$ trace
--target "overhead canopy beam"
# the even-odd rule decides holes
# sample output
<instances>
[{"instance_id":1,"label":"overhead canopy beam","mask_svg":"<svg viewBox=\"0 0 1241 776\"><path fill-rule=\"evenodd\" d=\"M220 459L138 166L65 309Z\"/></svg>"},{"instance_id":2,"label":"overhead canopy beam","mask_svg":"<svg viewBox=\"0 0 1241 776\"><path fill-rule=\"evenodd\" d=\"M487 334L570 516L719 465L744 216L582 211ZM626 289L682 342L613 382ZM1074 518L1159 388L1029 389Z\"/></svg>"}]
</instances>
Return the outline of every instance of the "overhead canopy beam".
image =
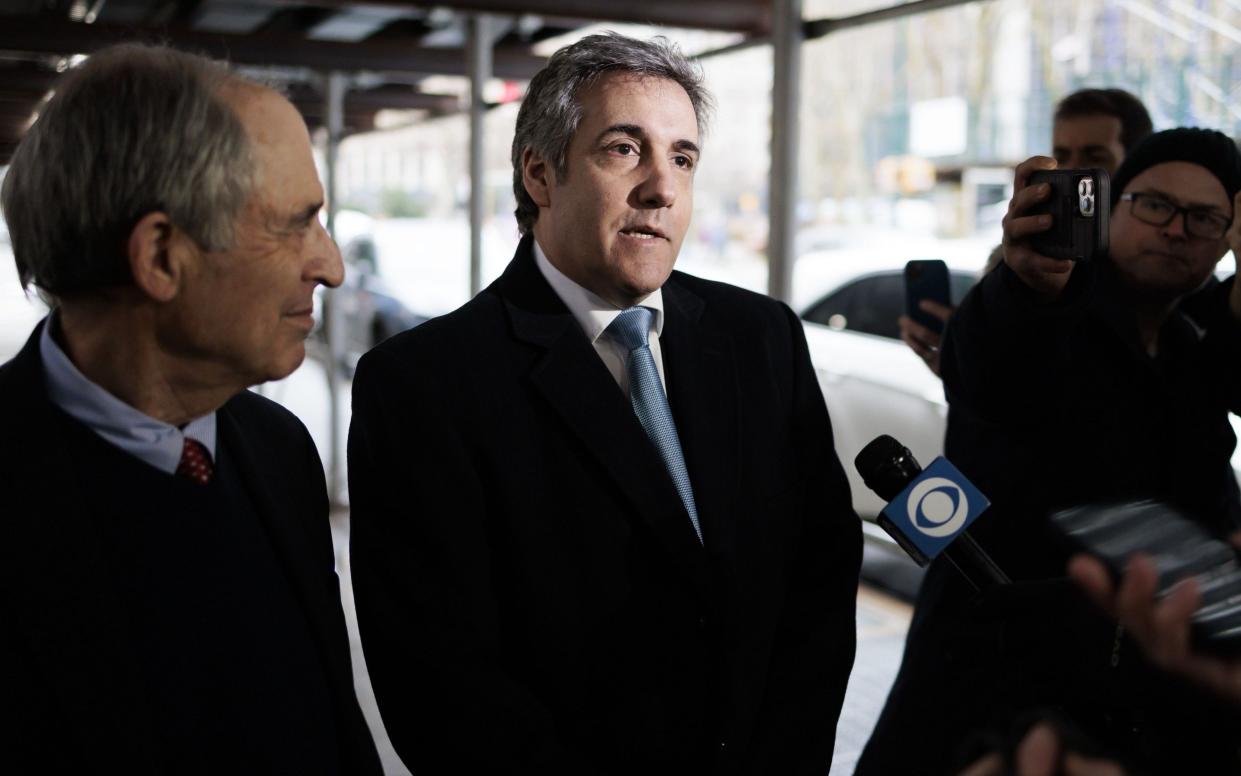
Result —
<instances>
[{"instance_id":1,"label":"overhead canopy beam","mask_svg":"<svg viewBox=\"0 0 1241 776\"><path fill-rule=\"evenodd\" d=\"M809 40L819 38L831 33L912 16L943 9L983 1L981 0L914 0L914 1L845 17L814 20L805 23L805 38Z\"/></svg>"},{"instance_id":2,"label":"overhead canopy beam","mask_svg":"<svg viewBox=\"0 0 1241 776\"><path fill-rule=\"evenodd\" d=\"M342 136L346 136L373 131L375 127L375 112L350 113L346 112L343 117ZM316 108L300 103L294 103L309 129L313 130L322 127L326 127L328 117L321 107Z\"/></svg>"},{"instance_id":3,"label":"overhead canopy beam","mask_svg":"<svg viewBox=\"0 0 1241 776\"><path fill-rule=\"evenodd\" d=\"M46 18L6 17L0 27L0 50L60 54L89 53L115 43L138 41L161 42L182 49L204 53L238 64L291 66L340 71L377 71L410 72L431 75L467 75L466 52L460 48L428 48L397 41L383 40L344 43L331 41L310 40L296 35L277 33L232 34L210 33L180 28L159 29L69 22ZM495 77L516 80L527 80L545 65L546 59L523 52L498 47L494 52L493 63Z\"/></svg>"},{"instance_id":4,"label":"overhead canopy beam","mask_svg":"<svg viewBox=\"0 0 1241 776\"><path fill-rule=\"evenodd\" d=\"M688 28L766 34L771 28L771 0L713 0L709 1L647 3L630 0L437 0L434 5L459 10L511 15L534 15L549 17L661 25ZM411 7L409 0L367 0L369 5ZM342 8L357 4L349 0L316 0L318 4Z\"/></svg>"},{"instance_id":5,"label":"overhead canopy beam","mask_svg":"<svg viewBox=\"0 0 1241 776\"><path fill-rule=\"evenodd\" d=\"M14 109L11 105L0 111L0 146L10 145L14 147L23 135L31 119L33 112L32 108L20 109ZM7 164L9 158L8 154L0 152L0 164Z\"/></svg>"},{"instance_id":6,"label":"overhead canopy beam","mask_svg":"<svg viewBox=\"0 0 1241 776\"><path fill-rule=\"evenodd\" d=\"M61 74L48 70L28 68L6 68L0 67L0 93L12 96L41 96L49 91Z\"/></svg>"},{"instance_id":7,"label":"overhead canopy beam","mask_svg":"<svg viewBox=\"0 0 1241 776\"><path fill-rule=\"evenodd\" d=\"M17 119L21 121L28 120L32 113L30 101L7 100L2 96L0 96L0 120L4 120Z\"/></svg>"},{"instance_id":8,"label":"overhead canopy beam","mask_svg":"<svg viewBox=\"0 0 1241 776\"><path fill-rule=\"evenodd\" d=\"M461 108L460 99L454 95L432 94L420 92L408 87L397 87L386 86L370 89L351 89L344 94L344 111L346 115L386 109L397 110L425 110L437 113L455 112ZM322 108L323 96L320 91L306 85L297 85L286 88L286 95L297 105L314 103L317 107Z\"/></svg>"}]
</instances>

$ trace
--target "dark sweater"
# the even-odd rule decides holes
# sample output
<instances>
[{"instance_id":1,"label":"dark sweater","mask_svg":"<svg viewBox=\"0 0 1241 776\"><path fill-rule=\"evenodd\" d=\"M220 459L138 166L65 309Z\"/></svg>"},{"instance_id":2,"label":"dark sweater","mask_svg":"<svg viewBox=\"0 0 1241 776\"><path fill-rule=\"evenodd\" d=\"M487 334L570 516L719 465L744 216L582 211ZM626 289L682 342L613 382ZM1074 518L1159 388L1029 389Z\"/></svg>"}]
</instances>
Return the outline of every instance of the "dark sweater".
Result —
<instances>
[{"instance_id":1,"label":"dark sweater","mask_svg":"<svg viewBox=\"0 0 1241 776\"><path fill-rule=\"evenodd\" d=\"M81 486L92 503L112 578L127 617L132 646L144 680L165 769L171 773L261 773L328 774L341 772L330 692L311 630L226 447L217 448L215 476L207 487L158 470L108 444L72 419L64 418L65 441L80 460Z\"/></svg>"}]
</instances>

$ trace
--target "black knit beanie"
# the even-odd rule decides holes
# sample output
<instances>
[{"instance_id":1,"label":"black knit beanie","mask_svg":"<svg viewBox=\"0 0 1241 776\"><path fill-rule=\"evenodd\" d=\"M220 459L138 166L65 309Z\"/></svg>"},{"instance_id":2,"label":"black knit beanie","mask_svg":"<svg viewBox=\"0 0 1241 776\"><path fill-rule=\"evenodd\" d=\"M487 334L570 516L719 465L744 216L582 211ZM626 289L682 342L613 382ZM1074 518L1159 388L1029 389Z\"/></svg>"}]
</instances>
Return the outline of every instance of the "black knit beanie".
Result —
<instances>
[{"instance_id":1,"label":"black knit beanie","mask_svg":"<svg viewBox=\"0 0 1241 776\"><path fill-rule=\"evenodd\" d=\"M1225 189L1231 202L1241 187L1241 153L1232 139L1218 131L1199 128L1175 128L1150 135L1130 151L1111 180L1111 205L1115 206L1128 183L1148 168L1165 162L1182 161L1200 165L1216 176Z\"/></svg>"}]
</instances>

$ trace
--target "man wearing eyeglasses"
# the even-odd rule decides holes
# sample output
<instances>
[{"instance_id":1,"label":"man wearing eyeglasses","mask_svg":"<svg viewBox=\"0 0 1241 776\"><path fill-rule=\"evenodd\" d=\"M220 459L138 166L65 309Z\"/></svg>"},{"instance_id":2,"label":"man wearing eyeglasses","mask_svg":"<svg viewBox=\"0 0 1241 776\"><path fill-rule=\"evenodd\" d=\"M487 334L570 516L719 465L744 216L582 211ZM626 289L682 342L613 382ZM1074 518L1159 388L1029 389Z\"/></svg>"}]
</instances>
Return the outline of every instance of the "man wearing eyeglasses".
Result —
<instances>
[{"instance_id":1,"label":"man wearing eyeglasses","mask_svg":"<svg viewBox=\"0 0 1241 776\"><path fill-rule=\"evenodd\" d=\"M1076 264L1035 253L1028 238L1051 227L1050 216L1028 215L1030 206L1050 196L1045 184L1028 185L1032 172L1056 167L1053 159L1036 156L1017 167L1014 194L1004 225L1005 263L985 277L961 305L945 340L942 367L950 408L946 454L991 500L992 506L970 530L1015 584L976 593L951 567L933 563L919 598L901 672L857 773L946 772L969 757L955 748L969 730L1003 732L1031 708L1051 709L1110 755L1141 765L1142 772L1179 772L1174 759L1190 752L1204 774L1239 771L1236 716L1216 709L1150 666L1123 632L1090 607L1064 578L1070 547L1056 535L1046 516L1055 510L1088 503L1154 499L1173 504L1221 536L1241 528L1241 496L1229 461L1236 442L1227 414L1241 410L1241 291L1230 278L1215 284L1211 275L1230 246L1241 250L1241 236L1232 225L1241 184L1241 155L1232 139L1208 129L1175 129L1155 134L1131 151L1113 178L1109 257Z\"/></svg>"},{"instance_id":2,"label":"man wearing eyeglasses","mask_svg":"<svg viewBox=\"0 0 1241 776\"><path fill-rule=\"evenodd\" d=\"M1060 168L1100 168L1113 176L1128 153L1153 132L1152 121L1146 108L1136 96L1120 88L1088 88L1075 91L1065 97L1056 105L1052 128L1052 154ZM902 339L936 375L940 374L942 334L924 326L903 314L898 320ZM955 308L938 304L932 300L922 300L923 311L940 319L946 324ZM994 269L1004 258L1003 245L998 245L985 263L984 274Z\"/></svg>"}]
</instances>

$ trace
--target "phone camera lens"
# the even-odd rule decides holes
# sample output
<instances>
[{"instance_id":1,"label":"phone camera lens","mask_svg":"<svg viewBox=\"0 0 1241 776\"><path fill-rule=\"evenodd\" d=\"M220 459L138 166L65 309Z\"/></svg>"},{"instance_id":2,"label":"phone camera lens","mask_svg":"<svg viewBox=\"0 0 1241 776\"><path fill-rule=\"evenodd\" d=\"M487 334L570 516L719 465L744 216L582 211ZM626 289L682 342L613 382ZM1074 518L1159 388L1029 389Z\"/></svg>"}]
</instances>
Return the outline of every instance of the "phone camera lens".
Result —
<instances>
[{"instance_id":1,"label":"phone camera lens","mask_svg":"<svg viewBox=\"0 0 1241 776\"><path fill-rule=\"evenodd\" d=\"M1079 198L1078 207L1080 214L1084 217L1093 217L1095 212L1095 203L1094 182L1092 178L1085 177L1079 180L1078 185L1078 192Z\"/></svg>"}]
</instances>

